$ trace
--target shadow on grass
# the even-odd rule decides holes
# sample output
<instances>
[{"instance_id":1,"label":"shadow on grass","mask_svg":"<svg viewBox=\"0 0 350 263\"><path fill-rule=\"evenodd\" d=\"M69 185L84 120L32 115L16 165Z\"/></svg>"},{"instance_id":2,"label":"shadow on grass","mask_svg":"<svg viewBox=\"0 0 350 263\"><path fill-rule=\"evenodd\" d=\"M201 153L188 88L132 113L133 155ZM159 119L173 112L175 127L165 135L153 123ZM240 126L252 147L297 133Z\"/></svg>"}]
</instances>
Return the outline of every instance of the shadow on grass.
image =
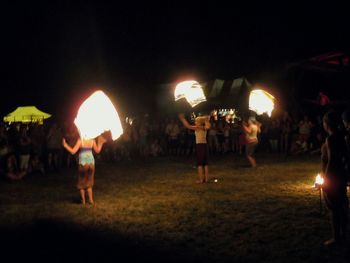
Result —
<instances>
[{"instance_id":1,"label":"shadow on grass","mask_svg":"<svg viewBox=\"0 0 350 263\"><path fill-rule=\"evenodd\" d=\"M12 228L0 229L1 235L0 240L2 245L1 250L1 257L9 260L6 262L110 262L134 262L142 260L148 262L205 262L200 258L192 254L188 251L182 251L182 254L167 248L162 247L161 244L154 241L150 242L134 236L120 236L116 235L111 232L103 232L95 230L93 228L62 220L44 219L40 219L30 224Z\"/></svg>"}]
</instances>

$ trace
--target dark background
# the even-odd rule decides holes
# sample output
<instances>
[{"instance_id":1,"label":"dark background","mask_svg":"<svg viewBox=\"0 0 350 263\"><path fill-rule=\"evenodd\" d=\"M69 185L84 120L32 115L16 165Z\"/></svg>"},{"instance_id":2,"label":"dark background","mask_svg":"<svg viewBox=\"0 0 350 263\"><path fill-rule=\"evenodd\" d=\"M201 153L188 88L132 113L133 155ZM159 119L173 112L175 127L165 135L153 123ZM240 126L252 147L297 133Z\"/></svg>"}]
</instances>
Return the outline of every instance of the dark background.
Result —
<instances>
[{"instance_id":1,"label":"dark background","mask_svg":"<svg viewBox=\"0 0 350 263\"><path fill-rule=\"evenodd\" d=\"M3 80L0 111L4 115L20 105L37 105L39 109L55 114L72 115L80 102L96 88L102 88L111 96L121 110L127 112L137 108L148 108L154 104L154 95L159 84L174 82L191 77L200 80L209 80L217 78L230 79L248 75L267 80L282 73L288 63L295 62L334 50L344 51L349 45L348 9L335 3L324 5L319 2L304 4L293 4L283 3L276 5L248 3L244 5L228 1L167 1L142 3L130 1L47 1L47 3L35 1L13 1L3 4L1 20Z\"/></svg>"}]
</instances>

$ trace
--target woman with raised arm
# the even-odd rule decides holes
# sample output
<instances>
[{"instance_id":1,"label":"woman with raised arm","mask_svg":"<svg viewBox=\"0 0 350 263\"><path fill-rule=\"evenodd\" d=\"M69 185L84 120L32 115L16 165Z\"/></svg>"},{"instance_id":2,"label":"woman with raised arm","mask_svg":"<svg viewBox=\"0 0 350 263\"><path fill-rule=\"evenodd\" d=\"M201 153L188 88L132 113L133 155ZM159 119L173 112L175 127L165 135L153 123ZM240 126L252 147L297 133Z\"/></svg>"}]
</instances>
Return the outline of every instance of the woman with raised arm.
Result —
<instances>
[{"instance_id":1,"label":"woman with raised arm","mask_svg":"<svg viewBox=\"0 0 350 263\"><path fill-rule=\"evenodd\" d=\"M73 155L79 150L79 161L78 176L77 187L80 192L82 205L85 205L85 191L87 191L90 204L94 204L93 195L93 191L92 191L94 183L95 166L95 162L93 154L92 149L97 153L100 153L102 147L106 140L103 136L99 136L96 143L96 139L83 139L79 138L73 148L65 142L67 141L63 137L62 143L64 148Z\"/></svg>"},{"instance_id":2,"label":"woman with raised arm","mask_svg":"<svg viewBox=\"0 0 350 263\"><path fill-rule=\"evenodd\" d=\"M246 156L252 168L255 168L257 164L254 155L256 149L258 145L258 133L260 133L260 130L261 124L256 121L254 117L250 117L246 123L245 120L242 124L243 130L246 136L245 138L246 144L245 148L246 152Z\"/></svg>"},{"instance_id":3,"label":"woman with raised arm","mask_svg":"<svg viewBox=\"0 0 350 263\"><path fill-rule=\"evenodd\" d=\"M179 114L179 118L185 127L191 130L194 130L195 134L196 144L196 152L197 166L199 181L198 179L197 183L209 183L209 176L208 157L207 138L206 140L207 135L207 131L210 127L209 116L196 117L195 121L195 125L190 125L185 118L184 114Z\"/></svg>"}]
</instances>

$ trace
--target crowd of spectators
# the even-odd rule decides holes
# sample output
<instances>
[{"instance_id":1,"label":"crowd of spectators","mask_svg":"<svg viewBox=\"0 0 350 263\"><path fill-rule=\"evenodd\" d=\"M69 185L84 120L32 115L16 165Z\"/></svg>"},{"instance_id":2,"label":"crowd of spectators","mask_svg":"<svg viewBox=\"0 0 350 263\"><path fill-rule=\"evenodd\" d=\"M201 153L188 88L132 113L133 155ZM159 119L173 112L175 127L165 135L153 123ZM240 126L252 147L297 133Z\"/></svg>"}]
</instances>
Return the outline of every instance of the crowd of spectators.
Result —
<instances>
[{"instance_id":1,"label":"crowd of spectators","mask_svg":"<svg viewBox=\"0 0 350 263\"><path fill-rule=\"evenodd\" d=\"M34 124L16 124L8 125L3 122L0 126L0 157L1 163L0 172L3 176L13 180L19 180L31 174L47 174L77 165L76 156L72 156L63 151L62 138L66 138L67 144L74 145L79 135L74 124L47 122L42 125ZM195 151L195 136L193 131L183 127L176 115L163 118L153 118L148 115L134 118L133 122L124 122L124 134L115 142L109 141L98 158L104 161L111 162L126 161L138 158L149 158L163 156L186 156L193 155ZM292 117L287 111L279 116L260 116L256 119L261 123L261 130L257 152L266 153L291 155L304 154L320 154L321 145L326 137L322 127L322 116L313 116L303 115L299 118ZM239 119L215 118L210 119L211 126L207 136L209 155L244 154L245 138Z\"/></svg>"}]
</instances>

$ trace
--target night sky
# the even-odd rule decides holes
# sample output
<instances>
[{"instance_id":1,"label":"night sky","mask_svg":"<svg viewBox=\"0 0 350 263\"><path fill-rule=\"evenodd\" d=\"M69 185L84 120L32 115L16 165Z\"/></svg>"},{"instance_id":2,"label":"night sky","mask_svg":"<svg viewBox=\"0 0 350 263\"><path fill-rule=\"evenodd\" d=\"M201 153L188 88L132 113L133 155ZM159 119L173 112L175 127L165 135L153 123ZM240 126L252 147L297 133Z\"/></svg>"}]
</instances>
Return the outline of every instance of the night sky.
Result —
<instances>
[{"instance_id":1,"label":"night sky","mask_svg":"<svg viewBox=\"0 0 350 263\"><path fill-rule=\"evenodd\" d=\"M286 63L297 61L334 50L344 50L349 44L349 29L347 9L343 6L320 6L320 2L312 6L293 6L283 3L279 6L267 5L254 6L253 2L244 6L228 1L205 1L195 2L168 1L140 3L132 1L128 4L117 1L71 1L48 1L44 3L34 1L3 3L1 22L2 26L3 80L0 112L3 114L13 110L20 105L36 105L44 111L64 114L73 109L80 100L96 87L101 87L111 94L114 100L125 110L129 107L141 107L152 99L152 92L158 84L172 82L189 77L204 80L219 78L230 79L259 72L275 71L283 68Z\"/></svg>"}]
</instances>

